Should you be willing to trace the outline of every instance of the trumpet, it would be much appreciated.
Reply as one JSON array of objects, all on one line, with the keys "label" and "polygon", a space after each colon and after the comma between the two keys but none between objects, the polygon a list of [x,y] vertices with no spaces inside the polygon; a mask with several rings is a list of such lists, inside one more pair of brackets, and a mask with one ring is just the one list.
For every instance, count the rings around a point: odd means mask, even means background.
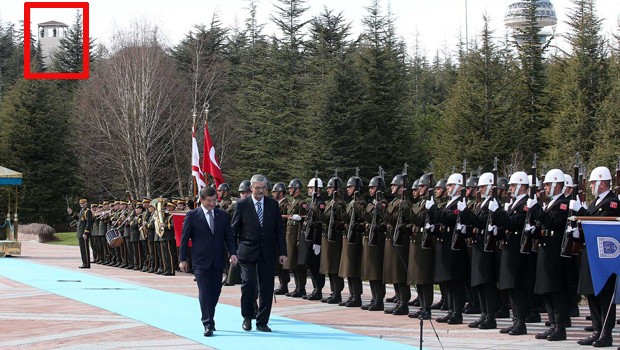
[{"label": "trumpet", "polygon": [[94,217],[98,219],[104,216],[110,216],[108,215],[112,212],[111,211],[109,208],[108,210],[102,211],[95,214]]},{"label": "trumpet", "polygon": [[78,224],[78,220],[74,220],[69,223],[70,227],[76,227]]}]

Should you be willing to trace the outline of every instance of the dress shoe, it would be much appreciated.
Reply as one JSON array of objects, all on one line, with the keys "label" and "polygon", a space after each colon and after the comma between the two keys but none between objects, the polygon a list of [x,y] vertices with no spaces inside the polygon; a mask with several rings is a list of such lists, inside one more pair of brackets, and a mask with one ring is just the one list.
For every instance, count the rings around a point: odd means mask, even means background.
[{"label": "dress shoe", "polygon": [[362,305],[362,303],[361,298],[353,298],[352,300],[347,302],[345,306],[348,307],[361,307]]},{"label": "dress shoe", "polygon": [[322,293],[318,292],[311,294],[305,299],[310,301],[321,300],[322,298]]},{"label": "dress shoe", "polygon": [[526,317],[525,322],[526,323],[536,323],[541,322],[541,318],[540,313],[536,312],[532,312]]},{"label": "dress shoe", "polygon": [[478,326],[484,322],[486,318],[486,314],[482,314],[480,318],[475,321],[472,322],[468,324],[468,328],[478,328]]},{"label": "dress shoe", "polygon": [[132,265],[128,265],[124,268],[127,269],[134,269],[134,266]]},{"label": "dress shoe", "polygon": [[242,324],[242,326],[243,330],[248,331],[250,331],[252,329],[252,325],[251,320],[250,318],[245,318]]},{"label": "dress shoe", "polygon": [[567,339],[566,330],[564,327],[557,326],[554,331],[547,338],[548,341],[562,341]]},{"label": "dress shoe", "polygon": [[286,293],[284,295],[288,297],[292,297],[293,294],[297,292],[297,289],[294,290]]},{"label": "dress shoe", "polygon": [[448,319],[446,323],[451,325],[462,324],[463,322],[463,317],[461,313],[454,313],[450,319]]},{"label": "dress shoe", "polygon": [[603,337],[599,339],[594,341],[592,344],[593,347],[611,347],[613,342],[611,336],[603,336]]},{"label": "dress shoe", "polygon": [[329,294],[331,295],[321,298],[320,302],[321,301],[323,303],[327,303],[327,300],[332,297],[333,297],[333,293],[334,295],[333,291],[332,293]]},{"label": "dress shoe", "polygon": [[439,301],[438,302],[431,305],[431,309],[434,310],[436,309],[437,310],[441,309],[444,303],[444,301],[443,299]]},{"label": "dress shoe", "polygon": [[509,327],[501,328],[499,332],[503,334],[509,334],[509,333],[516,325],[514,322],[513,324],[508,326]]},{"label": "dress shoe", "polygon": [[374,303],[370,305],[367,310],[370,311],[384,311],[385,309],[384,304],[382,303]]},{"label": "dress shoe", "polygon": [[385,302],[392,303],[397,303],[398,301],[398,297],[395,295],[391,297],[385,299]]},{"label": "dress shoe", "polygon": [[510,313],[507,307],[501,307],[497,312],[495,316],[497,318],[510,318]]},{"label": "dress shoe", "polygon": [[272,331],[271,328],[266,325],[257,325],[256,328],[258,331],[265,332],[270,332]]},{"label": "dress shoe", "polygon": [[213,335],[213,330],[209,328],[205,328],[204,335],[205,337],[209,337]]},{"label": "dress shoe", "polygon": [[600,333],[596,332],[587,338],[579,340],[576,342],[580,345],[592,345],[594,342],[595,341],[599,339],[600,335]]},{"label": "dress shoe", "polygon": [[81,269],[87,269],[91,267],[89,266],[82,265],[78,267]]},{"label": "dress shoe", "polygon": [[432,319],[432,315],[430,310],[422,310],[418,317],[421,320],[430,320]]},{"label": "dress shoe", "polygon": [[396,306],[392,307],[390,307],[384,308],[384,313],[387,314],[392,314],[392,313],[396,308]]},{"label": "dress shoe", "polygon": [[147,273],[155,273],[155,270],[153,269],[149,269],[148,268]]},{"label": "dress shoe", "polygon": [[435,321],[439,323],[447,323],[448,320],[452,317],[452,313],[449,312],[449,313],[444,316],[436,318]]},{"label": "dress shoe", "polygon": [[481,312],[479,305],[478,305],[475,303],[468,303],[465,307],[463,311],[464,314],[480,314]]},{"label": "dress shoe", "polygon": [[541,333],[537,333],[535,336],[536,339],[545,339],[554,332],[555,332],[555,325],[553,325],[552,327]]},{"label": "dress shoe", "polygon": [[288,288],[284,286],[279,286],[274,292],[275,295],[286,295],[284,294],[288,293]]},{"label": "dress shoe", "polygon": [[354,299],[354,297],[352,296],[348,296],[350,297],[345,300],[343,300],[337,304],[339,305],[337,306],[346,306],[347,302],[348,302]]},{"label": "dress shoe", "polygon": [[496,329],[497,327],[497,323],[495,318],[487,316],[487,317],[478,327],[478,329]]},{"label": "dress shoe", "polygon": [[573,305],[570,309],[569,313],[569,317],[579,317],[580,315],[579,307],[577,305]]},{"label": "dress shoe", "polygon": [[363,304],[361,307],[362,310],[367,310],[373,305],[377,302],[376,301],[375,299],[371,299],[368,304]]},{"label": "dress shoe", "polygon": [[121,264],[121,265],[117,267],[121,268],[127,268],[128,265],[126,264]]},{"label": "dress shoe", "polygon": [[403,303],[399,305],[392,310],[392,315],[408,315],[409,311],[409,308],[406,303]]},{"label": "dress shoe", "polygon": [[584,326],[584,331],[589,332],[594,332],[594,330],[593,326],[586,326],[585,328]]},{"label": "dress shoe", "polygon": [[305,296],[306,294],[305,288],[304,290],[300,290],[296,291],[290,295],[294,298],[299,298]]},{"label": "dress shoe", "polygon": [[518,322],[512,329],[508,334],[511,335],[523,335],[527,334],[527,328],[524,322]]},{"label": "dress shoe", "polygon": [[342,298],[340,294],[336,294],[328,298],[327,299],[326,303],[329,304],[339,304],[342,300]]},{"label": "dress shoe", "polygon": [[165,276],[173,276],[176,274],[173,272],[166,272],[161,275]]}]

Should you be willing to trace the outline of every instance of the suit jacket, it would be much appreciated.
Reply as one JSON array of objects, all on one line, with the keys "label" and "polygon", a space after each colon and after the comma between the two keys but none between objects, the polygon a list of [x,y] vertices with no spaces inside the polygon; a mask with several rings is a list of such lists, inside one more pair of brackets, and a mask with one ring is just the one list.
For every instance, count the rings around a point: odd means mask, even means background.
[{"label": "suit jacket", "polygon": [[232,230],[238,241],[238,247],[237,256],[239,260],[252,262],[257,260],[261,256],[265,259],[264,261],[275,263],[278,256],[286,256],[287,254],[285,239],[285,232],[278,203],[275,199],[268,197],[264,197],[263,201],[263,226],[261,227],[251,195],[237,202],[236,207],[232,219]]},{"label": "suit jacket", "polygon": [[200,206],[195,209],[188,211],[184,220],[179,255],[179,261],[187,261],[188,240],[192,239],[192,267],[194,270],[199,269],[223,269],[225,260],[225,249],[226,247],[230,255],[236,255],[237,249],[228,217],[224,211],[218,209],[214,209],[214,220],[215,232],[211,231],[201,207]]}]

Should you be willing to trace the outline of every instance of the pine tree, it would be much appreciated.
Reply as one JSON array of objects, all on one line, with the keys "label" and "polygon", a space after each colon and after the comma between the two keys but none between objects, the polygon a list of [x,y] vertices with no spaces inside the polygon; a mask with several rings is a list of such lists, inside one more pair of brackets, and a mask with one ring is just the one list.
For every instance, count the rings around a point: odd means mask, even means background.
[{"label": "pine tree", "polygon": [[[76,11],[75,21],[67,31],[66,36],[60,38],[60,45],[57,51],[52,55],[52,65],[50,68],[51,71],[62,72],[81,72],[83,69],[83,27],[82,16],[80,12]],[[89,64],[92,66],[96,59],[94,55],[96,48],[96,44],[94,38],[89,38]],[[73,86],[76,84],[69,84],[69,86]]]}]

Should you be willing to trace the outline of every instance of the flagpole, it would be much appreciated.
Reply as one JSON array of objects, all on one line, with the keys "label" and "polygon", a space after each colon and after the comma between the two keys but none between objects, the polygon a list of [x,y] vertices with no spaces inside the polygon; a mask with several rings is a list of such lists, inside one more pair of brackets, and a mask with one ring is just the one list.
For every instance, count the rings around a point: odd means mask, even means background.
[{"label": "flagpole", "polygon": [[[195,137],[196,119],[196,110],[194,107],[192,110],[193,122],[192,133],[192,137]],[[194,176],[192,176],[193,182],[193,198],[196,198],[197,194],[197,184],[196,177]]]},{"label": "flagpole", "polygon": [[[208,102],[206,102],[205,105],[205,111],[204,109],[205,115],[205,130],[208,130],[208,122],[209,106],[210,106]],[[207,174],[207,172],[208,171],[204,170],[205,174],[205,182],[208,186],[209,182],[209,176],[212,175],[211,173]],[[203,158],[208,156],[206,152],[205,154],[203,151]],[[214,182],[214,178],[211,176],[211,177],[213,180]],[[206,139],[205,141],[202,142],[206,142]]]}]

